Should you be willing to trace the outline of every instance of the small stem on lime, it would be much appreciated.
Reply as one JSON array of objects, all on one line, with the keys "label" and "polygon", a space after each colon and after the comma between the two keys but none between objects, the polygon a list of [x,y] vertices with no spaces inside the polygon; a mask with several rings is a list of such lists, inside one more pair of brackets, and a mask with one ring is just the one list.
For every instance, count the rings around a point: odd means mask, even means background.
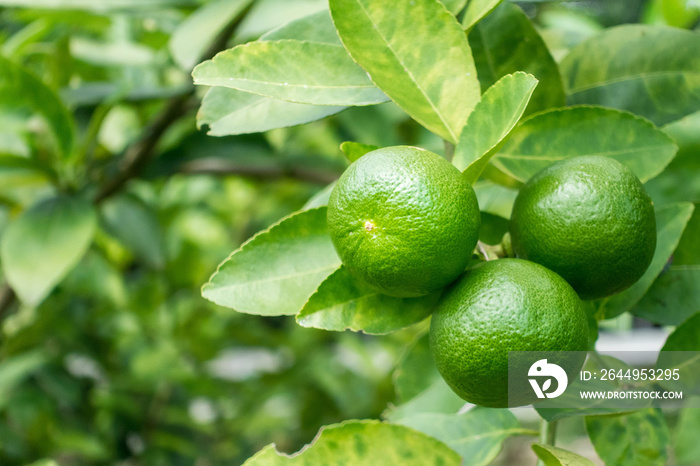
[{"label": "small stem on lime", "polygon": [[488,261],[492,260],[484,244],[480,241],[478,241],[477,244],[477,248],[481,255],[483,256],[484,260]]}]

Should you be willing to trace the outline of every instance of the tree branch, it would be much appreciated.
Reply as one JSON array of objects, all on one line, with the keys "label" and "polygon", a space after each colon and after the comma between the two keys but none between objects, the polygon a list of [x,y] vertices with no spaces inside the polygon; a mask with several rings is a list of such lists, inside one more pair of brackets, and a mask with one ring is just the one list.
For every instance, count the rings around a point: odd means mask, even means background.
[{"label": "tree branch", "polygon": [[[126,150],[119,166],[118,173],[103,185],[94,198],[94,203],[98,204],[121,190],[128,181],[140,174],[142,169],[151,161],[155,154],[155,149],[163,134],[178,120],[196,106],[192,102],[194,91],[194,85],[184,94],[171,98],[164,108],[151,124],[146,129],[140,139]],[[226,47],[229,39],[250,10],[253,2],[221,31],[200,58],[200,62],[211,58]]]},{"label": "tree branch", "polygon": [[292,166],[288,167],[270,164],[266,165],[243,165],[217,158],[204,158],[187,163],[182,166],[180,172],[187,174],[209,174],[217,176],[243,176],[262,179],[272,180],[286,178],[291,178],[306,182],[323,185],[326,185],[336,180],[340,175],[339,173],[307,167],[299,166]]},{"label": "tree branch", "polygon": [[[118,192],[133,178],[139,175],[141,171],[155,155],[155,148],[166,131],[177,121],[192,109],[197,107],[193,104],[194,86],[190,84],[190,89],[186,92],[171,98],[160,113],[146,129],[139,140],[127,148],[119,164],[117,174],[99,189],[93,201],[96,205]],[[221,31],[200,58],[200,62],[211,58],[226,47],[228,41],[252,7],[252,3],[244,10]],[[4,318],[6,313],[16,300],[16,295],[9,285],[5,282],[0,287],[0,320]]]}]

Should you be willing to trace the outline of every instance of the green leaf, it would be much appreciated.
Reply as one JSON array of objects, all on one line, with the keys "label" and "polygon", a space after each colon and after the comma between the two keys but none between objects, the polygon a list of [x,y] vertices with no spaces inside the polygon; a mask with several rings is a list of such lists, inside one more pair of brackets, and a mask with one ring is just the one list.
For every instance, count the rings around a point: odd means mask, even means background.
[{"label": "green leaf", "polygon": [[414,342],[410,345],[402,356],[393,375],[393,382],[396,393],[400,402],[407,402],[429,388],[436,382],[442,379],[435,365],[430,347],[428,332],[425,332],[416,338]]},{"label": "green leaf", "polygon": [[0,247],[3,269],[9,283],[22,301],[29,306],[37,306],[78,262],[91,244],[96,226],[96,214],[92,204],[79,198],[65,197],[55,197],[42,202],[25,211],[9,225],[3,235]]},{"label": "green leaf", "polygon": [[467,0],[440,0],[443,5],[455,16],[459,14],[464,8],[467,3]]},{"label": "green leaf", "polygon": [[411,325],[428,317],[437,301],[439,293],[417,298],[398,298],[381,294],[353,276],[345,267],[341,266],[323,282],[297,315],[297,322],[302,326],[337,331],[352,330],[372,334],[386,334]]},{"label": "green leaf", "polygon": [[436,413],[455,414],[467,403],[457,395],[452,390],[441,377],[427,388],[412,398],[407,402],[398,406],[391,406],[384,412],[382,416],[392,422],[397,422],[402,419],[423,413]]},{"label": "green leaf", "polygon": [[481,100],[470,115],[462,132],[454,154],[453,163],[458,169],[462,170],[470,183],[474,184],[495,152],[494,148],[511,132],[522,115],[537,84],[537,80],[531,75],[519,72],[512,75],[507,75],[502,78],[484,93]]},{"label": "green leaf", "polygon": [[493,409],[476,407],[462,414],[423,413],[401,419],[399,423],[425,433],[443,442],[459,454],[471,466],[478,466],[490,464],[499,453],[505,440],[512,435],[527,433],[536,433],[536,431],[528,431],[520,428],[519,423],[515,416],[507,409]]},{"label": "green leaf", "polygon": [[253,0],[216,0],[208,3],[196,10],[179,25],[170,38],[168,45],[174,60],[182,69],[189,71],[197,64],[206,50],[223,28],[239,15],[251,4]]},{"label": "green leaf", "polygon": [[666,389],[671,390],[682,391],[684,396],[695,395],[700,395],[700,311],[680,325],[670,334],[660,352],[655,366],[660,369],[678,369],[679,379],[658,382]]},{"label": "green leaf", "polygon": [[211,87],[206,94],[197,115],[197,124],[198,128],[208,127],[207,134],[211,136],[221,136],[263,132],[273,129],[298,125],[318,120],[330,115],[338,113],[347,107],[339,106],[313,105],[294,103],[223,87]]},{"label": "green leaf", "polygon": [[259,233],[245,243],[220,265],[217,271],[202,289],[202,296],[217,304],[245,313],[264,315],[296,315],[324,279],[340,266],[341,262],[335,251],[328,232],[325,206],[293,214],[267,229]]},{"label": "green leaf", "polygon": [[327,206],[330,196],[335,186],[336,182],[334,181],[310,198],[301,210],[307,210],[320,207]]},{"label": "green leaf", "polygon": [[700,290],[697,285],[700,281],[700,211],[696,204],[693,214],[686,227],[671,260],[671,264],[657,278],[644,296],[631,310],[634,315],[665,325],[679,325],[692,315],[700,310]]},{"label": "green leaf", "polygon": [[140,259],[153,268],[160,269],[165,265],[165,254],[163,237],[155,212],[136,197],[123,195],[112,198],[103,203],[101,207],[102,219],[108,232],[115,236],[123,245],[127,247]]},{"label": "green leaf", "polygon": [[325,9],[318,12],[293,20],[278,27],[262,35],[259,40],[264,41],[273,41],[285,39],[292,39],[337,45],[342,45],[339,38],[332,21],[329,10]]},{"label": "green leaf", "polygon": [[695,208],[691,217],[681,238],[674,254],[673,263],[676,265],[696,265],[700,264],[700,209],[697,209],[698,203],[694,203]]},{"label": "green leaf", "polygon": [[518,180],[525,181],[542,169],[555,162],[565,158],[591,155],[610,156],[628,167],[644,182],[661,173],[676,154],[677,147],[671,138],[645,120],[625,112],[599,107],[580,106],[553,110],[537,114],[521,122],[512,132],[509,138],[490,162],[500,170]]},{"label": "green leaf", "polygon": [[5,408],[11,399],[12,392],[19,388],[20,384],[36,371],[46,364],[49,360],[43,350],[35,349],[30,351],[11,356],[4,359],[0,364],[0,409]]},{"label": "green leaf", "polygon": [[700,442],[698,442],[697,434],[700,430],[700,397],[691,397],[685,401],[683,409],[679,410],[678,421],[674,430],[673,443],[675,456],[679,465],[695,465],[700,464]]},{"label": "green leaf", "polygon": [[482,90],[486,90],[505,75],[523,71],[533,75],[539,83],[525,112],[526,115],[550,108],[563,106],[565,101],[563,86],[557,65],[542,39],[524,12],[516,5],[508,1],[502,3],[490,14],[477,23],[468,35]]},{"label": "green leaf", "polygon": [[342,42],[353,58],[371,76],[372,81],[415,120],[444,139],[456,143],[468,116],[480,98],[479,86],[470,49],[463,30],[452,14],[436,0],[415,0],[411,2],[396,2],[390,4],[382,0],[329,0],[333,20]]},{"label": "green leaf", "polygon": [[56,175],[54,171],[46,167],[39,160],[22,157],[0,155],[0,192],[4,192],[17,187],[26,186],[42,185],[47,183],[47,181],[55,181]]},{"label": "green leaf", "polygon": [[367,75],[351,58],[341,45],[286,39],[277,41],[260,41],[243,44],[218,54],[214,58],[199,65],[193,71],[194,83],[200,85],[221,86],[297,103],[340,106],[376,104],[387,100],[386,96],[374,86]]},{"label": "green leaf", "polygon": [[424,434],[403,426],[390,424],[377,421],[348,421],[338,424],[323,427],[312,443],[293,456],[278,453],[274,445],[268,445],[243,464],[247,466],[306,465],[313,466],[319,465],[336,466],[346,465],[361,466],[375,466],[381,464],[411,465],[422,466],[429,464],[452,465],[459,466],[462,458],[443,443]]},{"label": "green leaf", "polygon": [[40,116],[45,120],[53,137],[58,153],[64,157],[68,157],[73,152],[74,136],[73,118],[63,105],[56,93],[44,84],[41,80],[19,65],[0,56],[0,101],[4,107],[17,108],[23,109]]},{"label": "green leaf", "polygon": [[517,196],[518,191],[498,185],[490,181],[479,181],[474,187],[479,203],[481,211],[497,215],[506,219],[510,219],[513,204]]},{"label": "green leaf", "polygon": [[700,264],[696,265],[672,265],[665,271],[660,274],[643,298],[630,310],[632,314],[658,324],[667,325],[679,325],[690,316],[700,311],[700,290],[697,285],[700,281]]},{"label": "green leaf", "polygon": [[608,29],[575,47],[562,61],[561,66],[569,105],[587,103],[623,109],[645,117],[661,126],[696,111],[700,105],[700,39],[699,33],[667,27],[639,25],[624,25]]},{"label": "green leaf", "polygon": [[464,28],[467,32],[479,21],[490,13],[500,4],[502,0],[470,0],[462,22]]},{"label": "green leaf", "polygon": [[615,317],[631,309],[642,297],[667,264],[668,259],[676,248],[683,232],[693,212],[694,207],[692,203],[677,203],[661,207],[656,210],[657,236],[657,243],[655,252],[652,262],[645,273],[636,283],[626,290],[614,296],[595,301],[596,310],[595,315],[598,320]]},{"label": "green leaf", "polygon": [[[535,409],[542,418],[550,422],[569,417],[579,416],[608,415],[619,413],[632,412],[650,405],[652,399],[633,399],[615,400],[599,399],[593,400],[580,397],[580,391],[593,391],[628,390],[627,380],[617,379],[613,381],[596,379],[584,381],[577,377],[574,381],[570,383],[565,392],[559,397],[547,400],[535,405]],[[583,370],[593,373],[600,373],[602,369],[612,369],[625,371],[632,368],[622,360],[613,357],[604,355],[597,355],[597,357],[589,357],[584,364]]]},{"label": "green leaf", "polygon": [[378,146],[359,143],[355,142],[347,141],[342,143],[340,147],[342,151],[350,162],[354,162],[367,153],[375,150],[380,148]]},{"label": "green leaf", "polygon": [[666,449],[669,441],[669,431],[662,413],[660,409],[647,408],[630,414],[609,416],[595,416],[587,417],[585,421],[587,431],[596,451],[605,464],[613,464],[617,466],[666,465],[667,455]]},{"label": "green leaf", "polygon": [[540,460],[544,461],[544,466],[594,466],[594,463],[588,459],[567,450],[550,445],[540,444],[533,444],[532,448]]}]

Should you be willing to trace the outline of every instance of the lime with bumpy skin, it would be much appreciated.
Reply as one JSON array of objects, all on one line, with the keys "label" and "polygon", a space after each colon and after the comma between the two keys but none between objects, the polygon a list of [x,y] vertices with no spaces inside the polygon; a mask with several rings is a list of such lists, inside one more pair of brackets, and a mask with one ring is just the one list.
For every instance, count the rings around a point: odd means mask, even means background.
[{"label": "lime with bumpy skin", "polygon": [[351,165],[341,176],[331,194],[328,207],[328,223],[331,237],[336,250],[343,263],[351,273],[382,293],[398,297],[413,297],[425,295],[449,284],[465,269],[477,242],[480,223],[480,214],[474,190],[458,170],[443,158],[431,152],[414,147],[396,146],[376,150],[366,154]]},{"label": "lime with bumpy skin", "polygon": [[635,283],[644,273],[652,260],[656,244],[656,224],[653,204],[639,179],[627,168],[612,158],[600,156],[587,156],[562,160],[540,171],[529,180],[520,191],[513,207],[510,226],[512,245],[517,256],[539,263],[556,272],[569,282],[583,299],[601,298],[620,292]]},{"label": "lime with bumpy skin", "polygon": [[[501,259],[482,263],[466,271],[460,279],[452,285],[441,299],[432,317],[430,332],[431,350],[439,372],[450,387],[465,400],[481,406],[498,408],[532,403],[533,395],[525,378],[519,382],[528,389],[509,399],[508,355],[513,351],[542,352],[569,351],[586,351],[588,344],[588,325],[582,302],[570,285],[558,275],[538,264],[520,259]],[[580,369],[585,353],[575,353],[573,361],[577,367],[568,367],[566,371],[574,374]]]}]

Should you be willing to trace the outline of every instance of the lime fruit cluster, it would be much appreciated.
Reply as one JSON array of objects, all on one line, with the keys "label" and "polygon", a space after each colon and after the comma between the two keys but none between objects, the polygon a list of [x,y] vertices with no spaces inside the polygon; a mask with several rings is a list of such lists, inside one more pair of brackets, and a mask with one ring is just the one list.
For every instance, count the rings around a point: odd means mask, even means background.
[{"label": "lime fruit cluster", "polygon": [[[581,157],[562,160],[537,173],[521,190],[515,202],[510,225],[513,248],[520,258],[483,262],[465,271],[478,240],[480,215],[475,192],[456,168],[434,153],[414,147],[402,146],[372,150],[353,163],[339,179],[329,198],[328,223],[333,244],[345,267],[354,275],[381,293],[398,297],[417,297],[445,288],[432,318],[430,330],[431,349],[439,372],[454,391],[467,401],[486,407],[516,406],[534,401],[529,386],[510,385],[528,396],[509,394],[509,352],[567,352],[556,354],[583,355],[588,348],[588,320],[581,300],[618,293],[639,279],[650,263],[657,243],[653,204],[637,177],[620,163],[607,157]],[[561,366],[571,375],[580,369],[584,357],[573,356]]]},{"label": "lime fruit cluster", "polygon": [[628,288],[642,276],[652,261],[656,244],[656,224],[653,204],[639,179],[627,168],[612,158],[599,156],[590,156],[565,159],[553,164],[533,176],[520,191],[513,207],[510,228],[513,249],[519,257],[539,263],[559,274],[570,283],[583,300],[609,296]]},{"label": "lime fruit cluster", "polygon": [[366,154],[352,164],[339,179],[330,196],[328,208],[328,225],[334,246],[345,267],[354,275],[384,294],[400,297],[414,297],[424,295],[442,288],[456,279],[465,268],[477,243],[480,220],[479,208],[474,190],[458,170],[443,158],[431,152],[414,147],[398,146],[379,149]]},{"label": "lime fruit cluster", "polygon": [[557,274],[540,265],[521,259],[502,259],[481,263],[470,269],[446,291],[433,315],[430,330],[431,347],[438,370],[451,388],[462,398],[477,405],[489,407],[505,407],[530,403],[532,399],[509,396],[508,355],[509,351],[586,351],[588,347],[588,324],[581,300],[571,286]]}]

